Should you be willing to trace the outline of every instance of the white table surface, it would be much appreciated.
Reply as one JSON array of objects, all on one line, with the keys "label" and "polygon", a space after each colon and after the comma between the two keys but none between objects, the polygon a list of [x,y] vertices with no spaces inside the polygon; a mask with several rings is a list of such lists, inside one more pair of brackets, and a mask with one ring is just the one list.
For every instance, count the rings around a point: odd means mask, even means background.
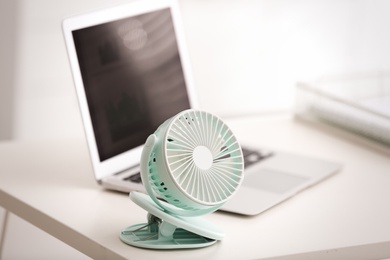
[{"label": "white table surface", "polygon": [[104,190],[94,181],[85,140],[28,142],[0,142],[0,205],[75,248],[95,259],[113,259],[117,258],[140,259],[256,259],[276,257],[278,259],[326,258],[361,259],[390,257],[390,152],[353,135],[334,128],[298,121],[288,116],[277,115],[231,119],[227,121],[240,141],[342,162],[345,166],[338,174],[305,191],[264,213],[253,217],[247,217],[221,212],[217,212],[204,217],[225,229],[226,237],[215,245],[203,249],[166,251],[140,249],[126,245],[119,240],[119,232],[127,226],[146,221],[146,212],[137,206],[124,194]]}]

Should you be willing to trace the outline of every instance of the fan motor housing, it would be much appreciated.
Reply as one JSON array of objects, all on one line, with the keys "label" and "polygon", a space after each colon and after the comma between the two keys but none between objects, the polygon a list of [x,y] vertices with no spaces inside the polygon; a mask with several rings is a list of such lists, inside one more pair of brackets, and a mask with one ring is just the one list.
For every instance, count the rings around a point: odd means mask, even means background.
[{"label": "fan motor housing", "polygon": [[164,122],[154,133],[156,139],[148,160],[148,181],[156,194],[176,207],[189,211],[214,211],[223,205],[237,190],[243,180],[243,160],[241,148],[232,132],[221,119],[209,113],[197,110],[186,110]]}]

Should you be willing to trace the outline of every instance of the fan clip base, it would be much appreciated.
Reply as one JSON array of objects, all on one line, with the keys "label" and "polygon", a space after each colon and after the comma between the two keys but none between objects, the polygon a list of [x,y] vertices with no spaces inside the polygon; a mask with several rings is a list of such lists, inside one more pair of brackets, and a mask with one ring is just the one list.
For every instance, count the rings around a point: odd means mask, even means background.
[{"label": "fan clip base", "polygon": [[120,239],[124,242],[133,246],[154,249],[170,249],[199,248],[208,246],[214,244],[217,240],[204,237],[186,230],[182,228],[178,228],[170,223],[162,220],[148,213],[148,223],[144,224],[139,224],[128,227],[123,230],[120,235]]},{"label": "fan clip base", "polygon": [[[154,203],[150,197],[145,194],[137,192],[130,192],[130,198],[138,205],[149,212],[147,215],[147,223],[133,225],[126,228],[120,233],[120,239],[125,243],[133,246],[152,249],[174,249],[199,248],[209,246],[224,238],[224,232],[209,222],[199,217],[183,217],[175,215],[165,211]],[[161,201],[167,207],[165,202]]]}]

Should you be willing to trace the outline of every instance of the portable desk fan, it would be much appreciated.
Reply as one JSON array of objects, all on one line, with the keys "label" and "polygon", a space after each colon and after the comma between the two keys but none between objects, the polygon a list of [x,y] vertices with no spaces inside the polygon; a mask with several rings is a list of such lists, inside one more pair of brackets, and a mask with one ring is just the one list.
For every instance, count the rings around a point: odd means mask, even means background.
[{"label": "portable desk fan", "polygon": [[[220,208],[238,189],[243,179],[243,160],[241,148],[232,132],[220,118],[207,112],[189,109],[182,112],[164,122],[155,132],[147,138],[141,157],[141,177],[148,195],[137,192],[131,192],[130,197],[136,204],[148,211],[147,223],[130,226],[121,232],[120,237],[122,241],[133,246],[157,249],[194,248],[208,246],[223,238],[225,232],[198,216],[211,213]],[[164,202],[156,197],[163,198]]]}]

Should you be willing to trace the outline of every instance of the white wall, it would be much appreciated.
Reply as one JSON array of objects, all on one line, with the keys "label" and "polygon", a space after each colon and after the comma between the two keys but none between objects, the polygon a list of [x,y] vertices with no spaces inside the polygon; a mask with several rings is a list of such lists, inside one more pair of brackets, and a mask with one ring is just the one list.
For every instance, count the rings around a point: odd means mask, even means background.
[{"label": "white wall", "polygon": [[222,113],[236,114],[269,109],[279,109],[289,107],[293,104],[293,85],[298,80],[304,80],[326,75],[377,70],[388,70],[390,66],[390,31],[387,27],[390,23],[390,1],[348,0],[301,0],[297,1],[285,0],[260,1],[256,0],[216,0],[212,1],[183,1],[183,10],[190,48],[193,60],[194,70],[203,106]]},{"label": "white wall", "polygon": [[[294,95],[294,82],[314,78],[324,75],[379,70],[390,70],[390,30],[386,29],[390,21],[390,1],[380,0],[319,0],[315,1],[305,0],[210,0],[206,1],[182,0],[181,3],[184,25],[196,83],[202,108],[223,116],[236,115],[272,110],[288,109],[293,105]],[[105,0],[93,1],[83,1],[19,0],[17,28],[17,51],[15,68],[14,109],[14,135],[15,139],[56,138],[83,138],[81,123],[71,75],[68,63],[60,25],[64,17],[122,2]]]},{"label": "white wall", "polygon": [[17,1],[0,1],[0,50],[0,140],[11,139],[13,132],[13,122],[14,114],[13,116],[14,100],[14,86],[15,72],[14,67],[15,63],[14,58],[16,55],[16,48],[15,44],[17,35],[16,30],[18,20],[17,15],[18,5]]}]

